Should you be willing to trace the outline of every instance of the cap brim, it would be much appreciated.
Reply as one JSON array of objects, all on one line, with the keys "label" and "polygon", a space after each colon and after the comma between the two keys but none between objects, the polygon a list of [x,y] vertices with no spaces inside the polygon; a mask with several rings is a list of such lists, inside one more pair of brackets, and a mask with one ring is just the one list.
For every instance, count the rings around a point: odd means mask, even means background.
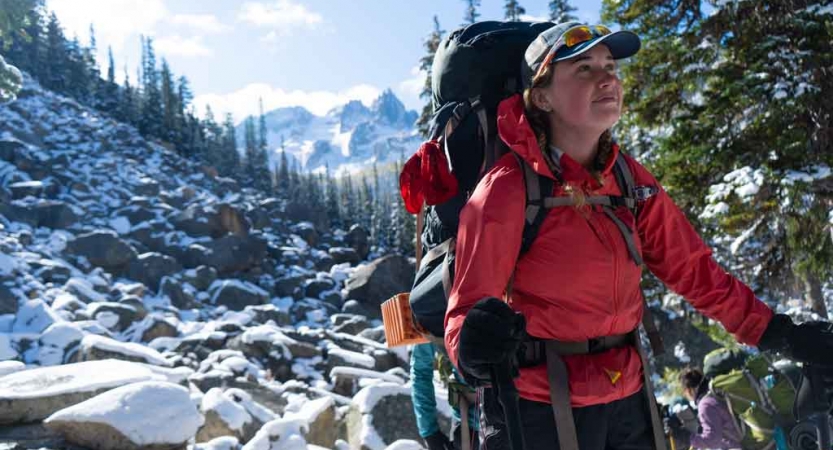
[{"label": "cap brim", "polygon": [[635,33],[628,31],[618,31],[591,40],[577,45],[568,52],[568,54],[553,59],[553,63],[573,58],[591,49],[597,45],[604,43],[609,49],[614,59],[617,60],[627,58],[638,52],[641,46],[640,38]]}]

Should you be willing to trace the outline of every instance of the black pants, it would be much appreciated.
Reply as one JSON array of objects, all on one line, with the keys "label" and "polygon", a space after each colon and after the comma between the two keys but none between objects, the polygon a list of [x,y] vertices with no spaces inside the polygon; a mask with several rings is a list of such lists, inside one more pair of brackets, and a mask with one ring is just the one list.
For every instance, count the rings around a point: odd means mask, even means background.
[{"label": "black pants", "polygon": [[[572,408],[580,450],[653,450],[654,446],[650,417],[644,394],[640,391],[632,396],[606,404],[577,408]],[[526,450],[558,450],[559,446],[553,411],[550,404],[520,399],[519,406]],[[502,409],[493,390],[483,389],[481,405],[481,450],[500,450],[509,449],[509,441]]]}]

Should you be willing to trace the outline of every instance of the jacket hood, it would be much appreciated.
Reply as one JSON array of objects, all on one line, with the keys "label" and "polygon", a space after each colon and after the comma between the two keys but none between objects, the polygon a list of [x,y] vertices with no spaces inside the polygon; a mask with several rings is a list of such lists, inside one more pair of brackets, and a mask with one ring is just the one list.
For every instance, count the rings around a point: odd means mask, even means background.
[{"label": "jacket hood", "polygon": [[[522,94],[517,94],[499,103],[497,117],[498,134],[510,149],[521,157],[539,174],[556,180],[556,178],[547,163],[539,146],[534,132],[526,116]],[[564,152],[561,157],[559,163],[564,181],[575,183],[588,183],[594,180],[589,171]],[[611,172],[619,152],[619,146],[614,143],[610,157],[606,163],[602,173],[605,177]]]}]

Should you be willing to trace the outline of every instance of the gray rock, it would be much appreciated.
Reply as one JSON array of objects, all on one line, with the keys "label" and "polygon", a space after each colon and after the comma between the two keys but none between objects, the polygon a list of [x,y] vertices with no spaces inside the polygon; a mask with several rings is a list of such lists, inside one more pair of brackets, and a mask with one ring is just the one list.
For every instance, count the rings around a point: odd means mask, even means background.
[{"label": "gray rock", "polygon": [[160,317],[152,317],[148,319],[152,322],[151,323],[142,334],[141,339],[142,342],[150,342],[159,337],[177,337],[179,334],[177,328],[168,321]]},{"label": "gray rock", "polygon": [[[389,384],[378,384],[363,388],[354,398],[347,414],[347,429],[350,448],[367,450],[371,448],[362,438],[371,434],[367,428],[369,424],[383,442],[387,446],[400,439],[407,439],[421,442],[416,422],[409,390],[404,387],[399,387]],[[366,402],[366,398],[376,398],[376,402]]]},{"label": "gray rock", "polygon": [[308,222],[300,222],[291,227],[290,228],[293,233],[298,235],[312,247],[317,247],[320,237],[319,233],[313,224]]},{"label": "gray rock", "polygon": [[171,277],[166,276],[162,278],[160,286],[160,293],[168,297],[171,301],[172,305],[179,309],[189,309],[196,308],[198,305],[193,295],[185,290],[179,281]]},{"label": "gray rock", "polygon": [[194,269],[190,269],[185,271],[182,276],[182,279],[201,291],[206,291],[217,278],[217,271],[213,267],[205,266],[199,266]]},{"label": "gray rock", "polygon": [[12,288],[4,283],[0,283],[0,314],[16,314],[19,308],[19,301],[17,295],[12,290]]},{"label": "gray rock", "polygon": [[119,271],[126,267],[130,261],[136,258],[136,252],[128,243],[121,239],[113,231],[97,231],[84,234],[78,236],[67,244],[67,251],[72,254],[86,258],[93,266],[101,267],[109,271]]},{"label": "gray rock", "polygon": [[[196,442],[206,442],[221,436],[232,436],[243,442],[249,441],[263,424],[252,417],[244,407],[236,402],[219,388],[212,388],[205,394],[201,403],[200,410],[205,417],[205,421],[196,435]],[[230,415],[236,420],[244,420],[243,426],[227,421]]]},{"label": "gray rock", "polygon": [[286,326],[291,324],[291,320],[290,315],[286,312],[278,309],[275,305],[269,304],[262,305],[248,306],[244,310],[248,312],[250,311],[254,313],[254,322],[262,324],[266,324],[267,322],[272,321],[279,326]]},{"label": "gray rock", "polygon": [[349,319],[333,327],[333,331],[345,333],[353,335],[358,335],[362,331],[369,328],[370,325],[366,318],[362,316],[354,316]]},{"label": "gray rock", "polygon": [[234,311],[242,311],[248,306],[261,305],[267,303],[269,299],[268,293],[253,284],[236,280],[218,280],[210,287],[209,292],[212,302],[217,305],[223,305]]},{"label": "gray rock", "polygon": [[[111,330],[120,332],[125,330],[137,320],[139,315],[135,308],[127,304],[112,302],[106,302],[104,303],[96,303],[91,305],[91,317],[102,324],[106,324],[107,328]],[[116,320],[103,317],[106,315],[118,319]]]},{"label": "gray rock", "polygon": [[273,378],[279,381],[286,381],[292,378],[292,373],[291,369],[292,363],[292,355],[287,347],[281,343],[268,340],[256,340],[252,341],[246,338],[246,334],[229,339],[227,349],[239,351],[247,357],[255,359],[265,368],[270,372]]},{"label": "gray rock", "polygon": [[163,277],[170,276],[182,270],[181,265],[174,259],[169,256],[154,252],[149,252],[138,256],[136,259],[132,260],[128,266],[127,273],[128,277],[141,282],[154,291],[158,290]]},{"label": "gray rock", "polygon": [[395,294],[409,291],[413,281],[414,272],[413,268],[406,258],[400,255],[389,255],[376,260],[368,265],[358,268],[346,282],[345,287],[347,291],[346,297],[355,299],[367,306],[372,318],[381,318],[380,305]]},{"label": "gray rock", "polygon": [[[150,380],[154,376],[152,371],[142,366],[122,361],[93,361],[82,363],[32,369],[0,377],[0,424],[10,424],[40,421],[57,411],[81,402],[113,388],[140,381]],[[95,375],[93,381],[91,374]]]},{"label": "gray rock", "polygon": [[221,274],[229,274],[235,272],[244,271],[262,263],[266,255],[267,242],[259,236],[250,235],[246,236],[229,235],[210,242],[198,245],[192,245],[186,250],[183,263],[188,267],[196,267],[203,265],[213,267]]},{"label": "gray rock", "polygon": [[382,343],[386,343],[386,338],[384,328],[384,326],[377,326],[379,327],[369,328],[365,329],[358,333],[358,336],[367,339],[377,342]]},{"label": "gray rock", "polygon": [[8,203],[0,204],[0,214],[5,215],[8,219],[26,223],[33,227],[43,227],[55,229],[66,229],[77,223],[80,217],[80,211],[66,203],[62,201],[40,199],[33,202],[18,200]]},{"label": "gray rock", "polygon": [[194,205],[172,217],[171,222],[176,228],[194,236],[209,236],[213,238],[219,238],[228,234],[243,236],[247,235],[250,227],[247,219],[239,210],[228,204],[221,204],[212,206]]},{"label": "gray rock", "polygon": [[350,248],[354,249],[360,260],[364,260],[369,255],[370,247],[369,240],[370,234],[367,229],[355,223],[350,229],[345,237],[345,241]]},{"label": "gray rock", "polygon": [[298,275],[300,276],[290,276],[279,279],[275,282],[274,291],[275,295],[282,297],[292,297],[296,299],[300,299],[304,297],[303,285],[306,280],[306,277]]},{"label": "gray rock", "polygon": [[351,265],[355,265],[359,263],[362,259],[359,255],[353,248],[345,247],[333,247],[328,250],[329,255],[333,258],[334,265],[335,264],[349,263]]},{"label": "gray rock", "polygon": [[27,145],[21,141],[16,139],[10,140],[2,139],[4,140],[0,140],[0,159],[14,164],[17,155],[25,151]]},{"label": "gray rock", "polygon": [[320,298],[320,294],[326,291],[332,290],[337,286],[334,280],[327,278],[322,279],[315,279],[306,281],[304,285],[305,296],[313,298]]}]

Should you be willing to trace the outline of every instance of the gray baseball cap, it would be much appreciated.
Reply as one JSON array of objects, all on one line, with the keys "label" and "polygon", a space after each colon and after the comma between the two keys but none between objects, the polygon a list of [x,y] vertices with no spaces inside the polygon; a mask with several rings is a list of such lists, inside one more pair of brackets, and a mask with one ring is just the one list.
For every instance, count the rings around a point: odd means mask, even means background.
[{"label": "gray baseball cap", "polygon": [[[614,59],[620,59],[627,58],[637,53],[641,46],[640,38],[634,33],[629,31],[620,31],[612,32],[604,26],[594,25],[587,25],[580,22],[566,22],[554,26],[543,32],[527,47],[522,65],[522,74],[525,87],[530,87],[533,78],[544,64],[550,64],[575,57],[602,43],[608,47]],[[561,39],[568,32],[577,34],[578,42],[571,46],[566,45],[569,39]]]}]

